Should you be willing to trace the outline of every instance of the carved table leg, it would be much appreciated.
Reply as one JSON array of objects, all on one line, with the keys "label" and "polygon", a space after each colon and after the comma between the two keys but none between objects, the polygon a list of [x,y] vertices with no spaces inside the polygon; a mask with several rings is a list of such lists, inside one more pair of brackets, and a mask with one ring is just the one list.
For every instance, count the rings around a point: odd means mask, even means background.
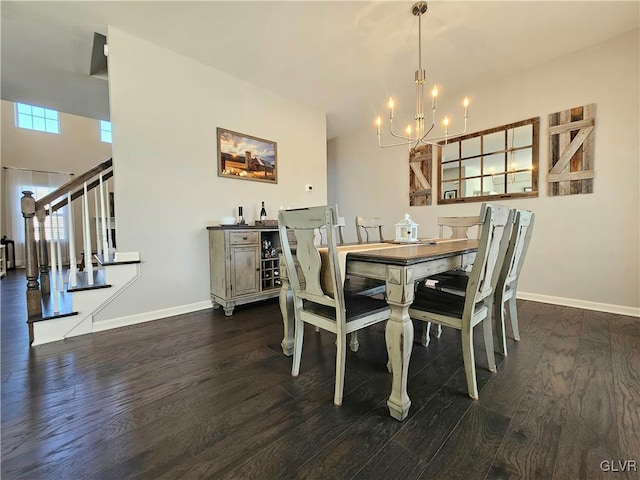
[{"label": "carved table leg", "polygon": [[413,288],[413,277],[411,268],[389,267],[387,271],[387,300],[391,308],[391,316],[387,323],[385,335],[391,370],[393,377],[391,394],[387,402],[391,416],[397,420],[403,420],[407,417],[411,403],[407,393],[407,387],[408,369],[414,337],[413,325],[407,311],[413,300],[414,295]]},{"label": "carved table leg", "polygon": [[283,354],[289,356],[293,355],[294,337],[294,315],[293,296],[284,263],[284,258],[281,257],[280,262],[280,276],[282,284],[279,299],[281,311],[283,319],[283,327],[284,335],[281,344]]}]

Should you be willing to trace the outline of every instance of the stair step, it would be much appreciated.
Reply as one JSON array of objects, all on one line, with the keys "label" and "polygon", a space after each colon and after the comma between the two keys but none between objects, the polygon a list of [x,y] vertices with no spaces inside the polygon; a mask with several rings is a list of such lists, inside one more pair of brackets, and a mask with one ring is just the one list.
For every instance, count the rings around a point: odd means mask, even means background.
[{"label": "stair step", "polygon": [[117,251],[115,254],[101,255],[96,254],[94,256],[97,260],[99,264],[105,266],[109,265],[130,264],[134,264],[141,263],[139,254],[136,252],[126,252],[120,254],[125,260],[118,259],[119,253]]},{"label": "stair step", "polygon": [[67,275],[66,284],[67,285],[66,292],[73,292],[90,290],[104,288],[109,288],[112,286],[106,282],[103,271],[99,269],[97,270],[93,270],[93,285],[89,285],[89,276],[88,272],[84,271],[76,273],[76,285],[72,287],[69,284],[69,274]]},{"label": "stair step", "polygon": [[42,315],[32,317],[27,320],[27,323],[31,323],[76,315],[78,315],[78,312],[72,310],[72,296],[66,292],[58,292],[58,311],[54,311],[54,299],[53,294],[42,294]]}]

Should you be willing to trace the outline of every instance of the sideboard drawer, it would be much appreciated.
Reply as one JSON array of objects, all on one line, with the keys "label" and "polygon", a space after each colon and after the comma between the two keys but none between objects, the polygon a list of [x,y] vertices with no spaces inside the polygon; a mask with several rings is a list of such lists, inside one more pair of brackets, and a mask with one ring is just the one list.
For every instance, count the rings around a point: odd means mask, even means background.
[{"label": "sideboard drawer", "polygon": [[235,232],[231,231],[233,232],[229,232],[229,241],[230,245],[246,245],[250,244],[252,245],[259,244],[259,232]]}]

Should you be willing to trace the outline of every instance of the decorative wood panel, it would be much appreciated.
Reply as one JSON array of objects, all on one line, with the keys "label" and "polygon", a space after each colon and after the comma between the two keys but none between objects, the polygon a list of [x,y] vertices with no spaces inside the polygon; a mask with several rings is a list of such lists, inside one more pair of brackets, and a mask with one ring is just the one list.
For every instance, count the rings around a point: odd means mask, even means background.
[{"label": "decorative wood panel", "polygon": [[594,162],[595,120],[596,104],[589,104],[549,115],[549,129],[550,169],[547,179],[549,183],[549,196],[593,193]]},{"label": "decorative wood panel", "polygon": [[410,170],[409,174],[410,188],[410,206],[432,205],[432,145],[423,145],[410,150],[409,160]]}]

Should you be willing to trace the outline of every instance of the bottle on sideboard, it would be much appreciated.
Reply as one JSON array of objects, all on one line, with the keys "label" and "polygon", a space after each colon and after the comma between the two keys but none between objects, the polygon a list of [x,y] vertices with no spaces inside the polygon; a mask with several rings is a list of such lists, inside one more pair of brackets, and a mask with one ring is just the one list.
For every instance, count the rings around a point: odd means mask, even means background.
[{"label": "bottle on sideboard", "polygon": [[238,208],[238,215],[237,224],[240,225],[244,225],[245,223],[244,217],[243,214],[243,208],[244,207],[240,206]]},{"label": "bottle on sideboard", "polygon": [[267,215],[264,202],[265,201],[261,202],[260,219],[262,221],[263,221],[267,219]]}]

